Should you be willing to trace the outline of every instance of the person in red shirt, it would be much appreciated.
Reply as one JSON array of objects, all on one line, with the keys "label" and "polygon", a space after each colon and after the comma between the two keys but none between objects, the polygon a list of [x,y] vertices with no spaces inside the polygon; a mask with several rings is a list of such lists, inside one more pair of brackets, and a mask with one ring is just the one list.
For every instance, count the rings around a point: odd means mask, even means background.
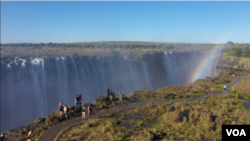
[{"label": "person in red shirt", "polygon": [[79,107],[81,107],[82,97],[83,96],[79,95]]},{"label": "person in red shirt", "polygon": [[59,104],[58,104],[60,113],[60,117],[63,113],[63,104],[61,100]]}]

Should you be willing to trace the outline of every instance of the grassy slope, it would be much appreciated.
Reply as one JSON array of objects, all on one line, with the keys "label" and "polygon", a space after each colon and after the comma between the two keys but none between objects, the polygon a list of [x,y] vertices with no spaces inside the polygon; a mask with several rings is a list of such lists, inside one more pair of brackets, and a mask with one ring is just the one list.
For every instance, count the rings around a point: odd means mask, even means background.
[{"label": "grassy slope", "polygon": [[[250,124],[249,114],[248,111],[244,109],[243,103],[238,103],[239,101],[248,102],[250,101],[250,97],[249,95],[250,91],[249,87],[250,77],[246,77],[239,84],[232,87],[232,93],[219,96],[212,96],[201,100],[188,103],[167,103],[149,104],[133,108],[113,114],[105,117],[94,119],[80,123],[65,130],[58,136],[58,140],[98,140],[147,140],[151,137],[149,131],[153,131],[160,140],[190,140],[217,139],[221,139],[221,126],[229,124],[235,125],[244,124]],[[179,115],[179,113],[185,110],[190,110],[188,123],[185,117],[183,122],[175,122]],[[143,120],[133,119],[129,120],[123,115],[127,113],[131,113],[135,115],[141,113],[146,116]],[[120,122],[128,122],[133,125],[133,129],[127,129],[117,124],[118,120]],[[154,124],[147,128],[141,127],[153,120],[152,119],[156,120],[158,124]],[[169,108],[174,105],[176,109],[174,112],[170,112]],[[210,121],[210,116],[216,116],[215,122]],[[152,91],[151,94],[155,94]]]},{"label": "grassy slope", "polygon": [[[134,115],[135,114],[140,113],[144,113],[148,116],[143,120],[131,120],[130,123],[134,125],[132,129],[126,129],[123,127],[116,124],[117,120],[116,118],[120,116],[119,121],[123,122],[128,120],[123,116],[123,112],[115,116],[111,115],[105,118],[101,118],[90,120],[86,122],[80,123],[76,126],[71,127],[70,129],[65,131],[62,136],[59,136],[58,140],[76,140],[74,141],[83,140],[113,140],[148,140],[150,136],[149,131],[152,131],[156,133],[161,133],[167,134],[164,138],[158,137],[164,140],[175,140],[179,139],[183,140],[194,139],[192,140],[213,139],[221,139],[221,126],[229,124],[235,125],[242,124],[250,124],[249,113],[246,112],[242,106],[237,103],[237,99],[233,96],[229,94],[221,96],[214,96],[197,101],[188,103],[171,103],[149,104],[131,109],[131,111],[135,111]],[[179,113],[185,110],[190,110],[189,121],[184,117],[184,122],[175,122],[179,115]],[[154,124],[148,128],[142,128],[142,124],[143,125],[155,118],[157,118],[158,124]],[[210,122],[210,115],[217,116],[215,122]],[[175,106],[176,110],[173,112],[169,112],[168,110],[171,106]],[[125,113],[129,111],[124,111]]]}]

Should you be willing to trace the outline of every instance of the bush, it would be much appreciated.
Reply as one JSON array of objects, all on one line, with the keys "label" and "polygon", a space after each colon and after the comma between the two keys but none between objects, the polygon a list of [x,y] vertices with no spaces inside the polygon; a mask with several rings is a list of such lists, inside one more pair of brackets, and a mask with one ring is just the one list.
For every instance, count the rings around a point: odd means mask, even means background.
[{"label": "bush", "polygon": [[79,56],[75,51],[74,54],[73,52],[71,56],[74,58],[80,57]]},{"label": "bush", "polygon": [[222,50],[222,53],[227,53],[229,56],[240,57],[242,56],[242,48],[241,48],[237,46],[235,46],[225,49]]},{"label": "bush", "polygon": [[250,57],[250,47],[245,47],[247,48],[243,48],[242,55],[242,57]]}]

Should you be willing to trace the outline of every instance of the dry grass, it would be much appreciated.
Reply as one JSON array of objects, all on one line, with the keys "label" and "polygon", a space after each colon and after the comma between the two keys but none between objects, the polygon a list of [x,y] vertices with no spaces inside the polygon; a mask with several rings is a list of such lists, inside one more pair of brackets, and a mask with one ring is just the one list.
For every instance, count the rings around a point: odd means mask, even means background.
[{"label": "dry grass", "polygon": [[[110,117],[99,119],[94,119],[82,124],[72,128],[73,129],[65,133],[60,139],[74,139],[77,141],[83,139],[83,136],[87,135],[89,136],[85,140],[127,140],[132,140],[136,141],[141,140],[148,140],[150,136],[149,131],[167,133],[167,137],[171,140],[176,140],[176,137],[181,137],[185,140],[190,139],[194,140],[213,139],[221,139],[221,129],[222,125],[233,124],[231,125],[240,124],[250,124],[249,114],[241,106],[237,104],[237,99],[233,96],[229,94],[219,96],[214,96],[197,101],[188,103],[167,103],[149,104],[142,106],[137,107],[136,110],[131,110],[138,113],[142,112],[151,118],[158,117],[158,124],[153,125],[149,128],[142,128],[139,124],[138,119],[136,125],[131,129],[126,129],[116,124],[117,119]],[[179,113],[185,110],[190,110],[188,123],[185,116],[183,122],[175,122],[179,115]],[[217,115],[215,122],[210,122],[210,115]],[[173,112],[169,112],[168,110],[171,106],[175,106],[176,110]],[[147,122],[149,118],[145,118],[143,122]],[[129,134],[134,131],[134,136]],[[161,140],[169,140],[165,138]]]},{"label": "dry grass", "polygon": [[[159,140],[192,140],[199,141],[205,139],[221,139],[222,125],[243,125],[250,124],[249,114],[248,110],[245,110],[243,103],[239,102],[239,98],[235,96],[232,94],[228,94],[217,96],[211,96],[198,101],[186,103],[153,103],[136,107],[135,108],[120,112],[116,114],[112,114],[103,118],[88,121],[65,132],[63,136],[58,140],[62,139],[88,140],[131,140],[136,141],[147,140],[151,137],[149,131],[155,132]],[[126,129],[116,124],[117,120],[116,118],[120,117],[119,121],[128,121],[123,115],[125,113],[131,113],[135,114],[142,113],[147,116],[142,120],[138,120],[131,119],[130,122],[134,123],[132,129]],[[232,89],[232,90],[240,93],[242,97],[247,97],[249,101],[250,99],[249,95],[250,91],[249,87],[250,77],[246,77],[239,83],[238,88],[236,84]],[[185,116],[183,122],[175,122],[181,112],[186,110],[190,110],[188,120]],[[156,118],[157,123],[148,128],[142,128],[142,125]],[[175,106],[175,111],[171,112],[169,110],[171,106]],[[215,121],[210,121],[210,116],[216,116]],[[163,137],[158,136],[158,132],[167,134]],[[130,95],[136,96],[138,93],[135,92]],[[67,136],[66,135],[75,135],[75,137]],[[151,94],[155,92],[145,92]],[[89,136],[85,139],[84,136]]]},{"label": "dry grass", "polygon": [[248,77],[243,78],[241,82],[235,85],[231,88],[232,91],[236,93],[240,93],[250,95],[250,76],[246,76]]}]

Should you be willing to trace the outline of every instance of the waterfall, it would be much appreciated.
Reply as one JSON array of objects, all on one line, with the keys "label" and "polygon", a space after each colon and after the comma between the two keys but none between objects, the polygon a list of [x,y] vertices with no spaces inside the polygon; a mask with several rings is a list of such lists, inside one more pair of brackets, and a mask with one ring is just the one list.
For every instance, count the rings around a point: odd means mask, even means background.
[{"label": "waterfall", "polygon": [[145,79],[146,83],[145,81],[146,85],[146,89],[149,90],[153,90],[150,80],[148,72],[148,68],[146,63],[144,60],[142,63],[144,73]]},{"label": "waterfall", "polygon": [[62,77],[63,75],[61,71],[63,69],[59,68],[59,64],[60,58],[56,57],[55,59],[56,61],[57,75],[58,86],[57,84],[58,88],[58,101],[63,101],[64,103],[64,100],[62,96],[63,96],[62,93],[63,93],[62,90],[62,85],[63,81],[59,79],[61,79],[61,75]]},{"label": "waterfall", "polygon": [[[175,72],[174,71],[171,63],[170,58],[167,52],[164,52],[163,56],[163,60],[164,64],[168,79],[169,80],[171,81],[174,86],[175,83],[175,75],[174,77]],[[168,84],[170,84],[169,82]]]},{"label": "waterfall", "polygon": [[77,85],[76,92],[77,93],[79,94],[80,93],[79,88],[80,88],[79,85],[79,79],[77,69],[76,64],[73,58],[71,56],[70,58],[73,63],[74,68],[75,72],[75,76],[76,82],[75,81],[76,85],[75,83],[76,87]]},{"label": "waterfall", "polygon": [[45,103],[45,99],[43,99],[43,95],[44,95],[42,92],[42,88],[40,86],[39,81],[40,83],[39,78],[40,73],[41,75],[40,64],[42,59],[35,58],[35,59],[31,61],[34,64],[31,67],[32,76],[33,78],[32,83],[33,81],[33,87],[32,85],[30,86],[35,89],[33,89],[34,96],[33,94],[34,98],[34,101],[36,101],[40,103],[37,105],[41,105],[37,107],[39,107],[38,111],[41,111],[39,112],[34,112],[39,115],[38,116],[42,117],[46,114],[44,112]]},{"label": "waterfall", "polygon": [[[142,62],[125,60],[122,56],[108,57],[99,58],[97,57],[90,58],[87,56],[75,58],[68,57],[42,58],[27,59],[15,57],[12,62],[5,63],[1,62],[1,115],[4,115],[1,122],[1,126],[4,132],[5,131],[28,124],[38,118],[45,117],[59,109],[57,105],[60,101],[70,106],[74,106],[74,98],[76,94],[82,94],[83,99],[83,103],[92,103],[97,96],[102,96],[106,95],[106,89],[109,88],[118,95],[118,91],[122,91],[127,96],[131,91],[138,90],[155,90],[170,85],[185,85],[198,63],[206,55],[199,53],[177,53],[165,52],[149,56],[145,56]],[[15,111],[16,107],[19,107],[18,111]]]},{"label": "waterfall", "polygon": [[[85,95],[89,93],[88,89],[87,84],[89,81],[88,76],[86,72],[86,71],[83,66],[86,66],[86,63],[82,61],[82,57],[80,57],[80,62],[82,66],[81,68],[80,66],[80,72],[82,73],[80,73],[82,76],[84,83],[83,82],[83,87],[85,91],[86,94]],[[83,95],[82,96],[83,98]]]},{"label": "waterfall", "polygon": [[69,96],[69,91],[68,76],[68,71],[66,59],[63,57],[61,57],[61,59],[60,63],[62,64],[63,68],[63,76],[60,77],[64,77],[63,82],[64,82],[63,86],[63,90],[64,100],[63,98],[64,102],[65,102],[69,103],[70,99],[69,101],[70,98],[66,97]]},{"label": "waterfall", "polygon": [[113,75],[110,76],[113,76],[111,80],[112,82],[111,81],[112,85],[112,88],[111,89],[117,90],[116,87],[116,78],[114,74],[115,74],[112,63],[109,57],[108,61],[109,59],[110,69],[110,73],[111,71]]},{"label": "waterfall", "polygon": [[128,62],[126,62],[128,65],[130,69],[132,76],[133,74],[134,82],[134,88],[135,86],[134,90],[137,90],[137,85],[135,75],[133,70],[131,66]]}]

